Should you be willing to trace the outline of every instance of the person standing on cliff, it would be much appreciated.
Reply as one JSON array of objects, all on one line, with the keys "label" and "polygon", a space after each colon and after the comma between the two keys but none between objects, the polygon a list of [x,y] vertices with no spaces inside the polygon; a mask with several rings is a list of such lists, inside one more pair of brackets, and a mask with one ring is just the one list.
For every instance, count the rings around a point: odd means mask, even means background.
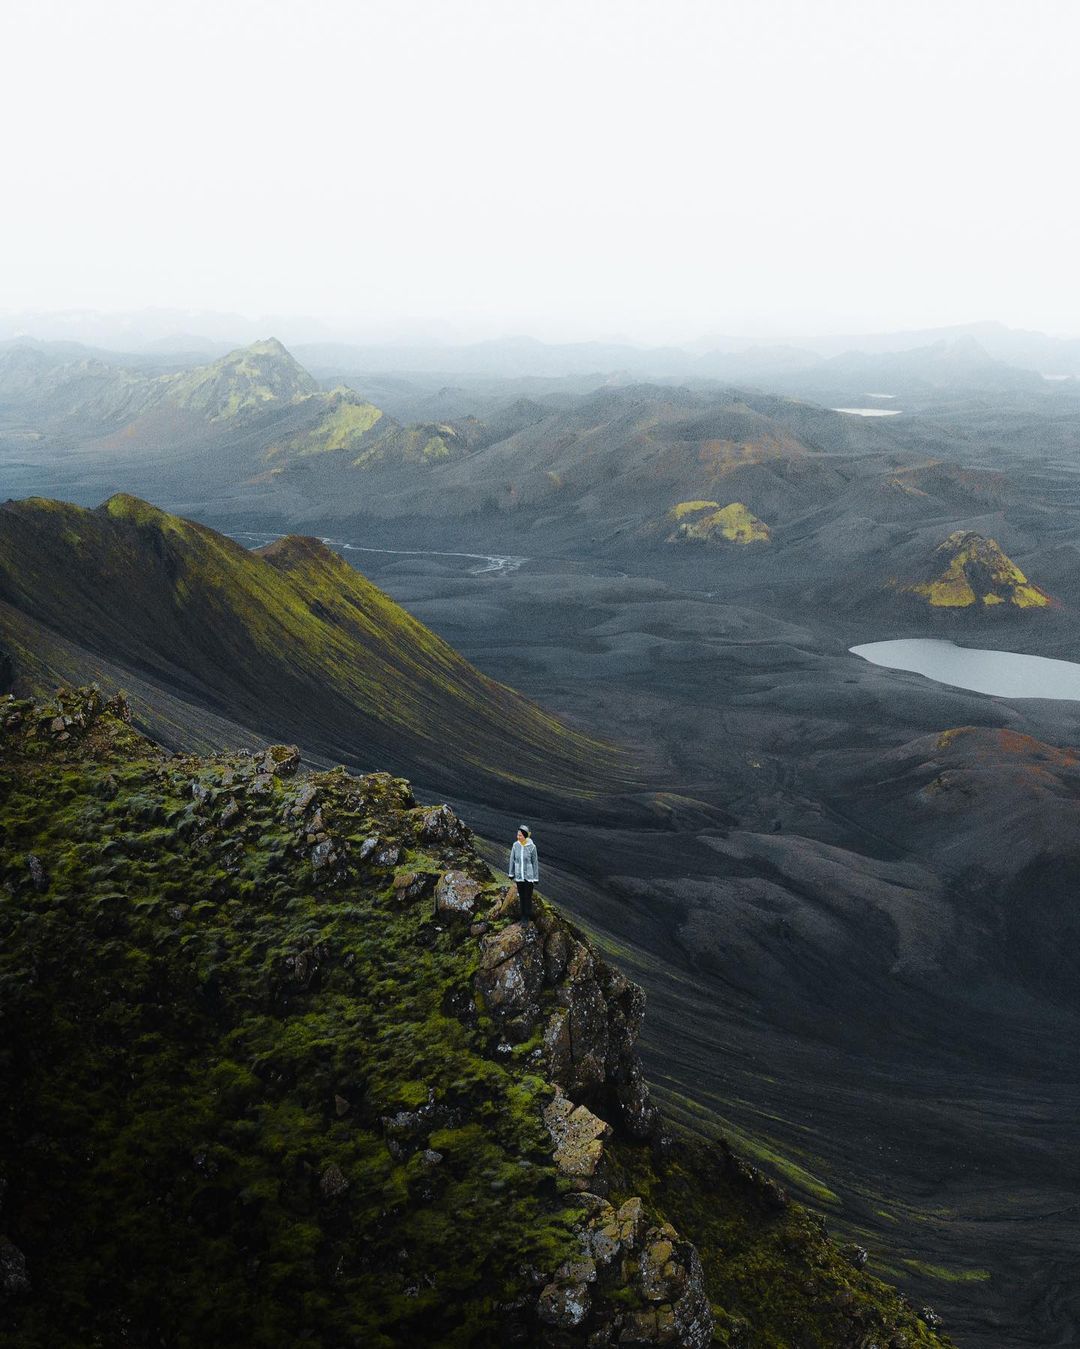
[{"label": "person standing on cliff", "polygon": [[510,855],[508,871],[508,877],[514,881],[520,901],[520,915],[523,922],[531,921],[533,916],[532,903],[533,885],[539,881],[538,855],[536,847],[530,836],[530,829],[523,824],[518,830]]}]

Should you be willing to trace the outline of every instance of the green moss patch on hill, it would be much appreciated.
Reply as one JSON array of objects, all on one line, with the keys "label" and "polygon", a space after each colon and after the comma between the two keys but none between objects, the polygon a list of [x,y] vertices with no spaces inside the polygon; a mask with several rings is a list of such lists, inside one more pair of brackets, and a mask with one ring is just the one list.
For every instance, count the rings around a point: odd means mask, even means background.
[{"label": "green moss patch on hill", "polygon": [[542,900],[535,926],[517,923],[504,886],[475,854],[467,828],[445,807],[417,806],[406,783],[386,774],[298,773],[295,748],[201,758],[167,754],[131,730],[124,701],[65,689],[50,704],[10,698],[0,703],[0,1062],[8,1087],[0,1104],[0,1335],[31,1349],[122,1343],[293,1345],[675,1344],[735,1345],[947,1344],[893,1294],[843,1258],[809,1217],[727,1150],[661,1134],[634,1047],[642,996]]},{"label": "green moss patch on hill", "polygon": [[770,529],[741,502],[732,502],[720,509],[715,501],[702,501],[679,502],[668,514],[666,523],[675,527],[667,539],[667,543],[714,543],[723,540],[738,544],[769,542]]},{"label": "green moss patch on hill", "polygon": [[1051,598],[1038,587],[1032,584],[1021,570],[1003,551],[997,542],[969,531],[953,532],[935,551],[935,566],[945,562],[944,570],[925,580],[902,585],[901,590],[925,598],[932,607],[957,608],[1005,606],[1024,609],[1048,607]]}]

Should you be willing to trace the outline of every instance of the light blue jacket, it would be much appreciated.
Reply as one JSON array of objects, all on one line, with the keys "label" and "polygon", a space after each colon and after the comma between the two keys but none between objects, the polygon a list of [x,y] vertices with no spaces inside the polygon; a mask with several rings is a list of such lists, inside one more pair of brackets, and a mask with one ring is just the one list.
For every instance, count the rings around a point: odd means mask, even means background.
[{"label": "light blue jacket", "polygon": [[519,841],[515,840],[510,854],[508,876],[515,881],[525,881],[538,882],[539,878],[538,856],[536,846],[529,838],[523,846]]}]

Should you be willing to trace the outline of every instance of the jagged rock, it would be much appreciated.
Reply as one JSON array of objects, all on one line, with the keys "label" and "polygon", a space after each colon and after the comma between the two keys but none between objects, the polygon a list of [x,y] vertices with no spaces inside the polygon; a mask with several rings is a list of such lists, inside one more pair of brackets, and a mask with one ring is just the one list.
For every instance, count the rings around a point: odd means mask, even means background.
[{"label": "jagged rock", "polygon": [[657,1312],[653,1309],[628,1313],[618,1340],[620,1346],[649,1346],[657,1343]]},{"label": "jagged rock", "polygon": [[241,813],[240,807],[235,798],[230,798],[226,804],[221,814],[219,822],[222,828],[227,828],[238,819]]},{"label": "jagged rock", "polygon": [[539,1297],[537,1309],[540,1319],[549,1325],[561,1329],[570,1329],[580,1326],[588,1317],[591,1306],[591,1298],[588,1286],[584,1284],[560,1284],[552,1282],[543,1289]]},{"label": "jagged rock", "polygon": [[335,1113],[339,1119],[348,1114],[351,1108],[350,1102],[339,1094],[334,1095]]},{"label": "jagged rock", "polygon": [[514,923],[500,932],[482,938],[480,962],[475,977],[475,986],[493,1017],[502,1023],[514,1018],[524,1018],[527,1022],[540,1014],[536,1000],[543,983],[543,956],[540,935],[533,926]]},{"label": "jagged rock", "polygon": [[595,1283],[597,1278],[596,1264],[591,1257],[585,1256],[576,1260],[564,1262],[555,1273],[555,1282],[574,1283]]},{"label": "jagged rock", "polygon": [[852,1243],[842,1247],[842,1253],[856,1269],[862,1269],[866,1266],[868,1259],[868,1251],[864,1248],[857,1244]]},{"label": "jagged rock", "polygon": [[437,912],[468,915],[472,913],[483,888],[464,872],[457,870],[450,870],[441,877],[436,887],[435,902]]},{"label": "jagged rock", "polygon": [[[710,1303],[706,1290],[703,1268],[696,1248],[690,1242],[678,1240],[675,1247],[676,1272],[681,1271],[681,1295],[673,1302],[674,1341],[688,1349],[703,1349],[712,1342],[714,1326]],[[672,1278],[671,1282],[679,1287],[680,1278]]]},{"label": "jagged rock", "polygon": [[32,885],[35,891],[42,892],[48,887],[48,876],[40,857],[36,854],[30,852],[27,856],[27,865]]},{"label": "jagged rock", "polygon": [[553,1157],[558,1170],[569,1177],[586,1178],[594,1176],[603,1156],[603,1144],[613,1133],[611,1126],[583,1106],[578,1105],[559,1092],[543,1110],[543,1119],[552,1139],[554,1150]]},{"label": "jagged rock", "polygon": [[556,986],[560,1006],[551,1016],[543,1034],[548,1076],[569,1094],[607,1113],[614,1106],[618,1124],[633,1138],[647,1139],[654,1128],[657,1116],[635,1044],[644,1014],[645,996],[640,988],[596,958],[584,939],[575,938],[553,915],[542,915],[537,925],[544,938],[545,978]]},{"label": "jagged rock", "polygon": [[259,769],[261,773],[277,776],[290,776],[296,772],[300,763],[300,751],[296,745],[274,745],[267,748],[259,762]]},{"label": "jagged rock", "polygon": [[400,850],[396,845],[388,845],[374,854],[374,861],[379,865],[385,867],[391,867],[396,865],[401,855]]},{"label": "jagged rock", "polygon": [[544,945],[545,967],[545,974],[547,982],[554,985],[560,982],[565,972],[570,950],[570,940],[564,928],[558,925],[553,925],[553,930],[546,936]]},{"label": "jagged rock", "polygon": [[454,813],[448,805],[443,804],[433,807],[420,809],[417,831],[419,839],[426,844],[461,846],[468,844],[472,836],[471,831]]},{"label": "jagged rock", "polygon": [[601,1227],[600,1231],[608,1234],[614,1241],[618,1249],[624,1252],[635,1250],[641,1241],[644,1228],[644,1213],[642,1201],[639,1197],[632,1197],[624,1202],[617,1211],[613,1211],[610,1222]]},{"label": "jagged rock", "polygon": [[671,1284],[675,1268],[672,1261],[674,1250],[673,1242],[666,1237],[660,1237],[651,1232],[650,1240],[643,1251],[639,1267],[639,1281],[643,1295],[650,1301],[658,1302],[670,1299],[671,1293]]},{"label": "jagged rock", "polygon": [[257,796],[269,794],[273,789],[273,782],[274,780],[272,775],[259,772],[252,780],[248,789],[250,793]]},{"label": "jagged rock", "polygon": [[431,893],[439,877],[434,873],[404,871],[395,875],[393,886],[395,898],[402,903],[413,903]]},{"label": "jagged rock", "polygon": [[621,1109],[621,1124],[631,1136],[638,1139],[646,1139],[655,1127],[658,1116],[656,1108],[651,1102],[650,1088],[639,1059],[635,1056],[634,1060],[626,1067],[626,1080],[616,1083],[616,1097]]},{"label": "jagged rock", "polygon": [[5,1236],[0,1236],[0,1298],[6,1299],[29,1291],[31,1284],[24,1255],[20,1249]]},{"label": "jagged rock", "polygon": [[286,807],[287,814],[296,817],[304,814],[317,797],[317,789],[312,783],[304,783],[288,803]]},{"label": "jagged rock", "polygon": [[325,867],[332,865],[338,860],[333,841],[329,839],[324,839],[313,848],[311,854],[311,862],[313,869],[317,871]]},{"label": "jagged rock", "polygon": [[205,784],[196,779],[191,782],[191,794],[194,800],[200,803],[205,802],[210,795],[210,788]]},{"label": "jagged rock", "polygon": [[377,835],[372,835],[364,838],[357,850],[356,855],[359,861],[366,861],[379,846],[380,840]]},{"label": "jagged rock", "polygon": [[324,1198],[338,1198],[349,1189],[349,1183],[338,1166],[332,1163],[322,1174],[319,1185],[320,1191]]},{"label": "jagged rock", "polygon": [[283,957],[281,964],[282,973],[279,985],[279,992],[290,990],[308,991],[325,963],[329,960],[332,954],[332,947],[326,943],[320,943],[301,949]]},{"label": "jagged rock", "polygon": [[392,1116],[382,1117],[381,1124],[387,1136],[398,1141],[414,1141],[424,1134],[426,1127],[426,1122],[423,1116],[417,1111],[398,1111]]}]

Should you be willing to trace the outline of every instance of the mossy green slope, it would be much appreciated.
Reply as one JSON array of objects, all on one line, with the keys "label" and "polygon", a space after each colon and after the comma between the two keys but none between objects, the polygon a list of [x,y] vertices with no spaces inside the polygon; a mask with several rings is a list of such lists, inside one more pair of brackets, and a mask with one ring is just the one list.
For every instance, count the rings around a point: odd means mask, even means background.
[{"label": "mossy green slope", "polygon": [[[528,1070],[528,1045],[496,1062],[485,1026],[455,1017],[456,995],[467,993],[478,952],[432,922],[431,906],[404,903],[394,877],[463,865],[487,883],[487,868],[458,846],[424,843],[425,818],[401,780],[330,773],[292,781],[248,758],[167,758],[130,730],[112,707],[72,695],[38,718],[27,704],[5,706],[4,811],[2,1002],[4,1091],[2,1119],[6,1229],[17,1231],[38,1296],[0,1312],[8,1343],[35,1346],[136,1343],[269,1345],[308,1344],[489,1343],[496,1303],[519,1290],[521,1264],[553,1269],[571,1253],[579,1200],[557,1177],[539,1107],[552,1090]],[[386,1119],[429,1106],[429,1133],[443,1156],[393,1155]],[[308,835],[331,831],[339,857],[321,864]],[[25,859],[40,856],[47,879],[36,888]],[[74,713],[70,733],[47,728]]]},{"label": "mossy green slope", "polygon": [[311,425],[273,445],[266,451],[266,458],[271,461],[294,459],[329,453],[355,451],[384,417],[381,410],[348,388],[338,388],[327,394],[313,395],[312,399],[318,401],[319,413]]},{"label": "mossy green slope", "polygon": [[201,415],[212,421],[226,421],[269,404],[294,401],[319,392],[319,384],[276,339],[271,338],[236,350],[217,361],[180,374],[159,377],[154,383],[156,392],[172,406]]},{"label": "mossy green slope", "polygon": [[368,766],[385,765],[443,786],[504,792],[511,783],[530,790],[586,791],[630,777],[629,766],[615,750],[571,730],[507,687],[488,679],[316,539],[289,538],[256,555],[209,529],[170,515],[132,497],[116,496],[95,511],[34,498],[0,507],[0,601],[11,627],[18,613],[88,650],[270,737],[296,739],[308,749]]},{"label": "mossy green slope", "polygon": [[342,387],[327,393],[314,394],[298,401],[308,415],[307,424],[270,445],[261,456],[272,472],[276,473],[298,464],[308,472],[313,468],[342,475],[347,479],[357,470],[384,470],[393,472],[403,467],[429,467],[464,455],[469,450],[468,437],[456,427],[445,423],[402,425],[350,389]]},{"label": "mossy green slope", "polygon": [[[137,1344],[174,1346],[660,1344],[717,1345],[775,1346],[947,1345],[892,1292],[848,1263],[810,1218],[726,1149],[662,1135],[647,1109],[621,1116],[617,1101],[647,1101],[632,1051],[641,996],[542,901],[532,962],[491,958],[529,947],[463,825],[444,807],[416,807],[406,783],[387,775],[295,774],[296,752],[281,746],[255,755],[169,756],[131,730],[122,701],[70,689],[50,703],[0,702],[0,1012],[1,1343],[36,1349]],[[577,1108],[610,1141],[574,1150],[550,1123],[566,1091],[586,1092],[608,1122]],[[506,968],[534,982],[527,1016],[499,1020],[516,991]]]}]

